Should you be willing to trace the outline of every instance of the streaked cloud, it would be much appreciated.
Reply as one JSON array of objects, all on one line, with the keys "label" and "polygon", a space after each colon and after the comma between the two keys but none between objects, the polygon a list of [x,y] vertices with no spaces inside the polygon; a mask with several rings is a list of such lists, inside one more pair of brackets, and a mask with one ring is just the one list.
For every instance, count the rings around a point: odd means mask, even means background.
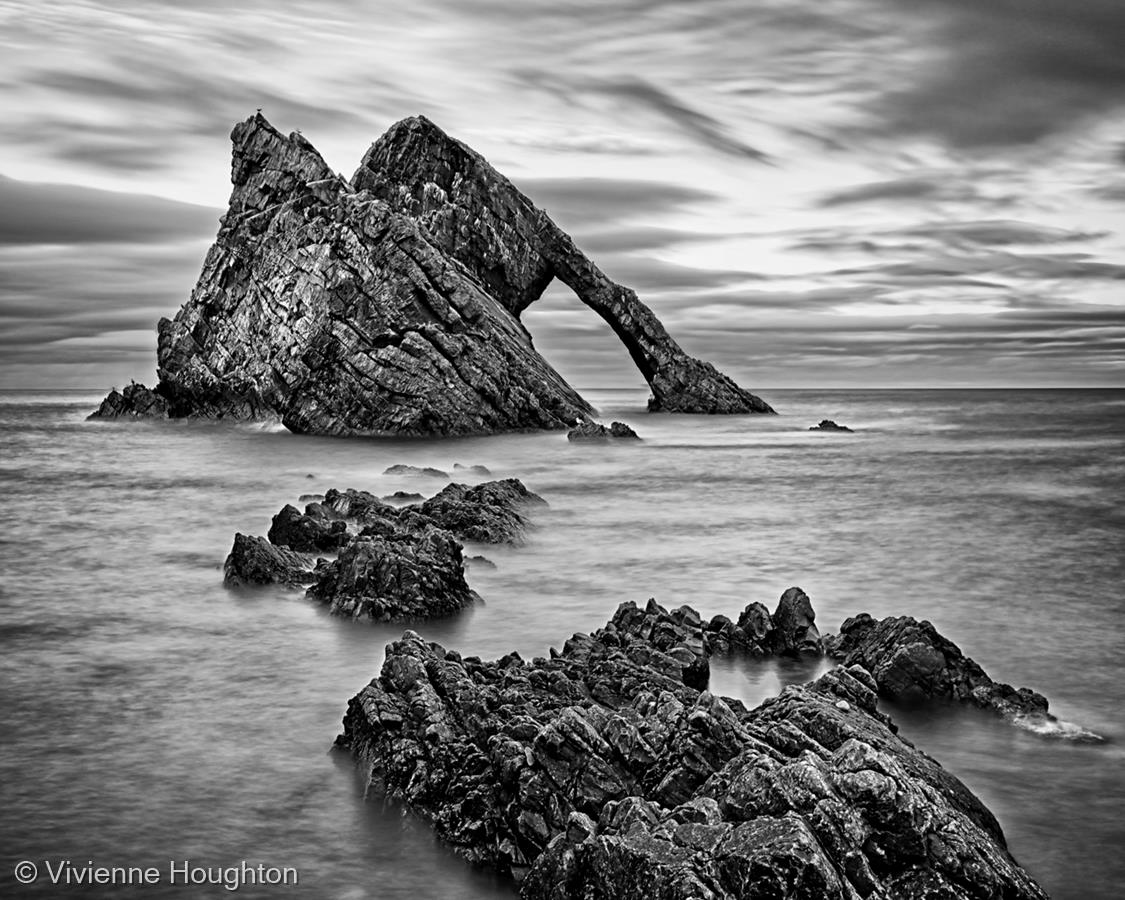
[{"label": "streaked cloud", "polygon": [[[421,112],[481,152],[569,231],[607,273],[638,290],[687,348],[755,384],[1016,379],[1023,383],[1120,383],[1125,235],[1121,142],[1125,127],[1125,8],[1116,0],[961,0],[800,2],[528,0],[424,0],[405,6],[338,0],[323,3],[102,0],[63,5],[0,0],[0,99],[6,111],[0,185],[0,379],[4,384],[118,382],[152,373],[155,323],[187,298],[228,192],[230,127],[260,106],[281,131],[301,129],[339,172],[351,173],[370,142],[397,118]],[[636,381],[627,357],[601,321],[557,284],[525,315],[539,346],[578,384]]]}]

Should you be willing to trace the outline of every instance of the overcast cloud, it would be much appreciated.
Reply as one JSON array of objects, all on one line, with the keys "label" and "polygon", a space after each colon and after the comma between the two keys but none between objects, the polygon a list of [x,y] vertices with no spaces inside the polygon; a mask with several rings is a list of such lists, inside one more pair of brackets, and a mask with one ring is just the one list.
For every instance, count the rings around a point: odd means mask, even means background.
[{"label": "overcast cloud", "polygon": [[[0,96],[5,122],[0,164],[0,386],[96,386],[153,378],[156,322],[187,299],[229,192],[229,131],[258,106],[283,131],[300,129],[341,173],[351,174],[369,143],[398,118],[421,112],[480,151],[576,237],[607,273],[637,289],[681,343],[753,388],[799,384],[1122,384],[1125,376],[1125,7],[1117,0],[839,0],[830,4],[784,0],[475,1],[427,0],[406,4],[335,0],[318,3],[130,0],[52,4],[0,0]],[[625,354],[596,316],[557,285],[525,315],[539,347],[578,385],[640,383]]]}]

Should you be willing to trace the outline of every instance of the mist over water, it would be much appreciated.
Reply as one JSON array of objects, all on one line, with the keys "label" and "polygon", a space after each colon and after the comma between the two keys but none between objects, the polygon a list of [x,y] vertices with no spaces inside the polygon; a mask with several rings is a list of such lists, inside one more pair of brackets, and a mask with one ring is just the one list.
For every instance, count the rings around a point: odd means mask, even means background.
[{"label": "mist over water", "polygon": [[[572,445],[559,433],[438,441],[330,439],[298,436],[261,427],[191,422],[86,423],[96,396],[27,392],[0,395],[0,472],[8,513],[0,544],[0,890],[7,896],[58,897],[48,881],[23,889],[12,880],[12,865],[23,859],[166,867],[171,859],[210,867],[261,863],[298,868],[301,884],[283,895],[324,898],[511,897],[515,888],[454,858],[421,822],[362,796],[363,784],[349,760],[328,753],[348,700],[378,672],[385,645],[405,627],[335,620],[294,590],[224,590],[221,567],[236,531],[264,534],[281,505],[332,487],[433,494],[446,480],[381,475],[390,464],[488,466],[496,477],[518,477],[551,504],[534,512],[535,529],[521,549],[466,546],[497,565],[469,568],[469,583],[486,601],[458,618],[410,626],[433,641],[489,659],[515,649],[528,658],[603,624],[621,601],[648,599],[734,617],[751,600],[771,606],[794,583],[808,591],[824,633],[858,611],[926,617],[997,679],[1043,691],[1058,717],[1109,738],[1102,746],[1047,739],[969,709],[888,709],[905,735],[963,780],[998,815],[1013,853],[1055,898],[1112,898],[1125,881],[1123,752],[1125,577],[1125,391],[761,391],[782,414],[776,417],[646,416],[642,391],[586,391],[606,419],[625,419],[645,438],[640,444]],[[719,658],[712,661],[712,690],[752,704],[820,673],[823,664]],[[106,888],[103,896],[185,896],[183,887]],[[857,429],[853,435],[807,432],[825,416]],[[281,896],[246,886],[238,896]]]}]

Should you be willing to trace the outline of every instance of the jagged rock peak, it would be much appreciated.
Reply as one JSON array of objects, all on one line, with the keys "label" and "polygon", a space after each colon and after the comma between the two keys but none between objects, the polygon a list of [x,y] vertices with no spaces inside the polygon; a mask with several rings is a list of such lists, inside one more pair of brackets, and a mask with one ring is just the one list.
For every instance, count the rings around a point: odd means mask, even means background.
[{"label": "jagged rock peak", "polygon": [[285,137],[259,113],[235,125],[231,133],[233,147],[231,177],[233,188],[229,203],[229,213],[237,215],[258,212],[315,187],[326,197],[349,188],[348,182],[333,172],[313,145],[297,131]]}]

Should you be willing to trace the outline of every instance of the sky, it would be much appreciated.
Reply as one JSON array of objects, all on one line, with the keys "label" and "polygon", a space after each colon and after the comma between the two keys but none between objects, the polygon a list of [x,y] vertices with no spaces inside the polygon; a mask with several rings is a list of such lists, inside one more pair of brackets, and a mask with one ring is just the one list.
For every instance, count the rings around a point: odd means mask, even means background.
[{"label": "sky", "polygon": [[[350,177],[370,143],[399,118],[422,113],[479,151],[549,213],[608,274],[638,291],[685,349],[716,364],[746,387],[1125,386],[1125,5],[1118,0],[550,0],[247,2],[133,0],[0,2],[0,388],[103,388],[155,378],[155,326],[187,300],[230,193],[230,128],[259,108],[280,131],[301,131],[337,170]],[[644,385],[610,330],[563,286],[554,285],[523,316],[540,350],[576,386]]]}]

